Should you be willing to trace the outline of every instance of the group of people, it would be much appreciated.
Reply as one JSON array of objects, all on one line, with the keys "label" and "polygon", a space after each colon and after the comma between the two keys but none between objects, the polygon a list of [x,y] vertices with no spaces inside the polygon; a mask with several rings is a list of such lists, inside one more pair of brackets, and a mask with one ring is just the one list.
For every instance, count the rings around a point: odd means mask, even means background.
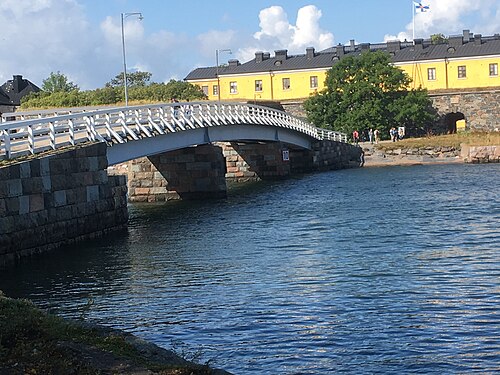
[{"label": "group of people", "polygon": [[[358,130],[354,130],[352,134],[353,141],[356,146],[359,142],[368,140],[372,144],[378,144],[380,138],[380,133],[378,129],[371,128],[365,132],[365,137],[361,136]],[[395,142],[404,138],[405,134],[405,127],[397,127],[399,128],[392,127],[389,132],[390,137],[391,141]]]},{"label": "group of people", "polygon": [[[369,141],[371,144],[376,143],[374,144],[378,144],[379,140],[379,130],[377,129],[373,130],[373,128],[370,128],[367,132]],[[353,136],[353,140],[356,145],[359,143],[360,139],[360,135],[358,131],[359,130],[354,130],[352,136]]]},{"label": "group of people", "polygon": [[403,139],[405,135],[405,129],[404,127],[400,127],[397,129],[394,127],[392,127],[389,132],[392,143]]}]

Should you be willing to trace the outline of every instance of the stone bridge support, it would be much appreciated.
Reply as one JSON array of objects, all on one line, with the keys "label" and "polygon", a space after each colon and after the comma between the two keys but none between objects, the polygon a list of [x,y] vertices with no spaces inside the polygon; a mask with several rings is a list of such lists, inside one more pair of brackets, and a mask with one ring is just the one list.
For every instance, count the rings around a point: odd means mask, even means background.
[{"label": "stone bridge support", "polygon": [[220,147],[208,144],[176,150],[134,160],[127,163],[127,169],[129,193],[129,202],[157,202],[180,199],[193,200],[211,198],[220,198],[226,196],[226,185],[225,176],[226,168],[224,158]]},{"label": "stone bridge support", "polygon": [[0,168],[0,266],[15,261],[21,257],[67,245],[83,240],[97,237],[114,230],[125,228],[128,219],[125,178],[118,176],[108,176],[107,171],[106,144],[101,143],[81,146],[74,149],[10,164]]},{"label": "stone bridge support", "polygon": [[287,178],[291,175],[290,156],[290,151],[288,147],[279,142],[255,143],[248,143],[232,142],[230,143],[221,143],[227,167],[226,180],[233,182],[241,182],[252,181]]},{"label": "stone bridge support", "polygon": [[333,141],[313,141],[312,150],[293,148],[279,142],[223,142],[196,146],[168,152],[131,161],[118,167],[114,173],[123,173],[128,175],[129,202],[158,202],[181,199],[185,200],[219,198],[227,197],[227,182],[238,183],[251,181],[285,179],[294,174],[356,167],[360,165],[361,148],[355,146]]}]

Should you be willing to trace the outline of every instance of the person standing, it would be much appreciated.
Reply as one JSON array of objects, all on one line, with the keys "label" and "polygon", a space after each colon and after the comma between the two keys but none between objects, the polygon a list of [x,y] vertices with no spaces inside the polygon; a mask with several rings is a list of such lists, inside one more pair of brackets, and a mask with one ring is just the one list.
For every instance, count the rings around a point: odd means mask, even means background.
[{"label": "person standing", "polygon": [[392,142],[396,142],[397,138],[397,131],[395,127],[392,127],[390,130],[390,134],[391,140]]},{"label": "person standing", "polygon": [[370,128],[368,132],[368,135],[370,143],[373,144],[373,137],[374,133],[372,128]]},{"label": "person standing", "polygon": [[355,145],[358,145],[359,139],[359,132],[356,130],[354,130],[353,133],[353,140]]},{"label": "person standing", "polygon": [[379,138],[379,130],[377,129],[375,129],[373,133],[375,140],[375,144],[378,144]]}]

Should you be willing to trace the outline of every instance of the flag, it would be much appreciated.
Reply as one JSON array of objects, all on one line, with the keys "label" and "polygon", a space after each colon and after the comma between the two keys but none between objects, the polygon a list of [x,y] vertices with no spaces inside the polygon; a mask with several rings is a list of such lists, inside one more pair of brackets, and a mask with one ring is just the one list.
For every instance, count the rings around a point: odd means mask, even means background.
[{"label": "flag", "polygon": [[421,12],[427,12],[430,8],[430,7],[421,3],[414,2],[416,12],[418,13]]}]

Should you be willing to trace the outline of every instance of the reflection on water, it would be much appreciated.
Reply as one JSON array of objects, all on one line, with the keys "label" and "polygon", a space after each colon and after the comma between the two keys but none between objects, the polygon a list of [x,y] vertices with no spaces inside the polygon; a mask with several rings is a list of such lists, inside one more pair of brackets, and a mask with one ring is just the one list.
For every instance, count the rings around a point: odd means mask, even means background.
[{"label": "reflection on water", "polygon": [[[191,353],[201,351],[203,360],[238,374],[321,374],[334,372],[361,373],[492,373],[500,369],[500,282],[500,206],[498,165],[441,165],[409,167],[377,168],[331,172],[273,183],[260,183],[233,193],[227,200],[147,206],[131,205],[131,219],[128,231],[32,260],[3,274],[0,286],[9,296],[32,298],[38,304],[65,316],[80,317],[133,332],[166,348],[176,347]],[[89,298],[95,302],[88,308]]]}]

